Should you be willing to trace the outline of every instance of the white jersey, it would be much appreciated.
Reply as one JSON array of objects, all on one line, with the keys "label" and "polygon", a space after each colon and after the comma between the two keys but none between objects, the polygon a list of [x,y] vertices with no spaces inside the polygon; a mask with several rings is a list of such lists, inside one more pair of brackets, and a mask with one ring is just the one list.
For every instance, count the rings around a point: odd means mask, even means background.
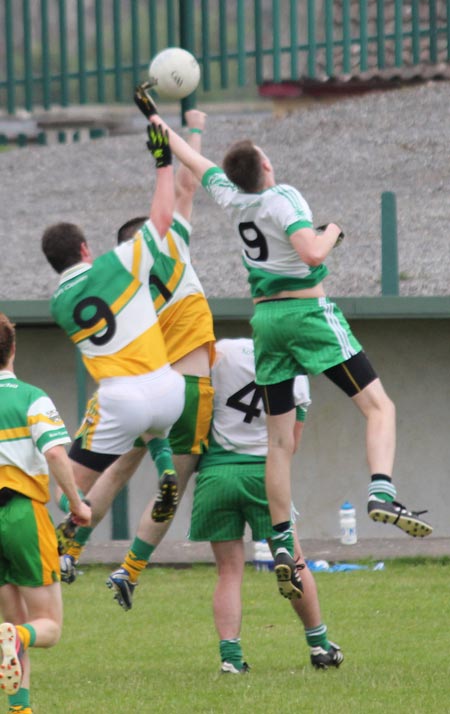
[{"label": "white jersey", "polygon": [[[262,391],[255,383],[254,343],[250,338],[220,339],[216,344],[216,360],[212,369],[212,384],[215,391],[214,397],[213,418],[210,436],[210,449],[201,459],[201,468],[218,463],[242,462],[250,460],[265,460],[268,449],[268,442],[265,411],[263,406]],[[294,397],[296,406],[306,413],[311,402],[308,377],[302,375],[296,378],[294,384]]]},{"label": "white jersey", "polygon": [[249,273],[248,277],[253,297],[269,296],[283,290],[304,289],[315,285],[322,281],[328,271],[324,264],[312,268],[301,260],[290,239],[291,235],[299,229],[312,226],[312,215],[309,205],[296,188],[285,184],[279,184],[255,194],[244,193],[227,178],[223,170],[216,166],[206,171],[202,179],[203,186],[215,201],[230,214],[234,227],[244,246],[242,254],[244,264]]}]

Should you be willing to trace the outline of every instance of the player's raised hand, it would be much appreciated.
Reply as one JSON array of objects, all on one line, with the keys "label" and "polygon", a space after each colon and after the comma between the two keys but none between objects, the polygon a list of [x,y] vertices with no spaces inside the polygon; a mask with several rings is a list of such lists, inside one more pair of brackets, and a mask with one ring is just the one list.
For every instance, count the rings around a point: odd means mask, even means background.
[{"label": "player's raised hand", "polygon": [[135,87],[134,94],[134,102],[148,120],[152,115],[158,114],[157,106],[150,95],[150,89],[155,85],[148,81],[146,81]]},{"label": "player's raised hand", "polygon": [[147,146],[148,149],[155,159],[157,169],[166,167],[172,164],[172,154],[169,141],[168,131],[164,130],[162,126],[151,122],[147,128],[148,137]]},{"label": "player's raised hand", "polygon": [[186,111],[184,115],[187,127],[190,129],[197,130],[201,132],[203,131],[205,126],[207,115],[206,113],[196,109],[191,109]]}]

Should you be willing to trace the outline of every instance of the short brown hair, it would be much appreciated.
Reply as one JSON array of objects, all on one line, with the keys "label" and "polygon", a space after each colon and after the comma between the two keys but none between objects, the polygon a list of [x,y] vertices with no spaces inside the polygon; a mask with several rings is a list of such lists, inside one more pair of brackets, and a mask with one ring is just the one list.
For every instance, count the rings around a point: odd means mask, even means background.
[{"label": "short brown hair", "polygon": [[48,227],[44,232],[41,242],[42,249],[49,263],[57,273],[61,273],[68,268],[81,261],[81,246],[87,242],[81,230],[76,224],[61,222]]},{"label": "short brown hair", "polygon": [[254,193],[262,190],[264,181],[264,176],[261,153],[251,140],[245,139],[233,143],[227,151],[223,160],[223,168],[227,177],[243,191],[247,193]]},{"label": "short brown hair", "polygon": [[8,362],[11,356],[15,342],[15,326],[4,313],[0,312],[0,369],[4,369]]},{"label": "short brown hair", "polygon": [[129,220],[121,226],[118,230],[117,236],[117,240],[118,244],[126,241],[132,238],[136,233],[149,218],[144,216],[144,217],[136,217]]}]

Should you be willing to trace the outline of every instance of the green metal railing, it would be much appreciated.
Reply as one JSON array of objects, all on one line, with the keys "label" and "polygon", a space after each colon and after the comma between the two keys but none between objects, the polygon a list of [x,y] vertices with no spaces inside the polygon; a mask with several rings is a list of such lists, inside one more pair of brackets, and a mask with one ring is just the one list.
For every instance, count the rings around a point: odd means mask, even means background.
[{"label": "green metal railing", "polygon": [[31,111],[36,107],[68,106],[72,104],[129,102],[132,87],[144,78],[150,58],[166,46],[179,45],[195,53],[203,69],[199,96],[205,93],[221,96],[226,89],[238,96],[247,96],[266,80],[275,81],[345,75],[369,70],[450,62],[450,0],[265,0],[0,0],[0,108],[13,115],[20,107]]}]

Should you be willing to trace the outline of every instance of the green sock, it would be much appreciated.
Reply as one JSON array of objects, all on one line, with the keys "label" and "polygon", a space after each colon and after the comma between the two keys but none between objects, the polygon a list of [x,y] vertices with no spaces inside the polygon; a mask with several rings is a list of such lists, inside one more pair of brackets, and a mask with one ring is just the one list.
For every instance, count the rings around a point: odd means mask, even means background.
[{"label": "green sock", "polygon": [[235,639],[225,640],[221,640],[219,644],[220,653],[221,661],[225,661],[229,662],[234,665],[238,669],[242,669],[243,663],[243,658],[241,646],[239,637]]},{"label": "green sock", "polygon": [[142,540],[136,536],[133,541],[130,547],[130,551],[132,551],[135,556],[137,560],[143,560],[148,561],[150,558],[156,546],[153,545]]},{"label": "green sock", "polygon": [[77,528],[75,540],[78,544],[84,546],[88,541],[94,529],[90,527],[83,527],[81,526]]},{"label": "green sock", "polygon": [[[68,513],[70,512],[69,500],[65,494],[63,493],[60,498],[58,504],[59,507],[63,512]],[[82,500],[84,497],[84,493],[80,490],[82,489],[77,489],[80,497]]]},{"label": "green sock", "polygon": [[152,438],[147,444],[147,448],[149,451],[157,469],[160,478],[166,470],[175,471],[172,458],[172,449],[169,440],[166,438],[163,439],[159,438]]},{"label": "green sock", "polygon": [[136,584],[141,572],[147,567],[148,561],[155,548],[155,546],[143,541],[136,536],[122,563],[121,567],[126,569],[130,576],[130,582]]},{"label": "green sock", "polygon": [[397,494],[396,489],[389,476],[382,474],[373,474],[371,478],[371,482],[368,489],[369,497],[373,496],[385,502],[391,502],[395,500]]},{"label": "green sock", "polygon": [[319,646],[326,650],[330,649],[330,644],[327,638],[327,629],[326,625],[322,624],[318,626],[313,628],[305,628],[305,633],[307,644],[311,647],[315,647]]},{"label": "green sock", "polygon": [[25,708],[30,706],[30,698],[29,689],[24,688],[22,687],[13,695],[8,696],[8,702],[10,707],[16,706],[20,706]]},{"label": "green sock", "polygon": [[273,527],[272,532],[271,538],[273,546],[275,552],[278,548],[282,547],[286,548],[291,556],[294,557],[294,546],[293,529],[291,524],[287,529],[282,531],[278,530],[277,527]]}]

